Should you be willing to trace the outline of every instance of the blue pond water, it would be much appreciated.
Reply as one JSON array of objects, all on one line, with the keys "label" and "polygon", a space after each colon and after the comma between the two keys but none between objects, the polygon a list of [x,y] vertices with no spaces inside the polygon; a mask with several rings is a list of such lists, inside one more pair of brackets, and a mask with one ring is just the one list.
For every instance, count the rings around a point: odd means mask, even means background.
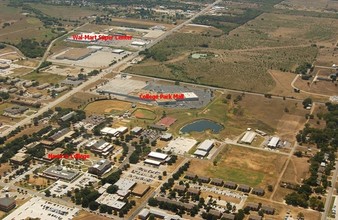
[{"label": "blue pond water", "polygon": [[207,130],[211,130],[214,133],[219,133],[223,128],[223,126],[217,123],[210,120],[206,120],[202,119],[204,120],[198,120],[192,123],[188,124],[183,127],[182,127],[180,131],[183,133],[196,132],[203,132]]}]

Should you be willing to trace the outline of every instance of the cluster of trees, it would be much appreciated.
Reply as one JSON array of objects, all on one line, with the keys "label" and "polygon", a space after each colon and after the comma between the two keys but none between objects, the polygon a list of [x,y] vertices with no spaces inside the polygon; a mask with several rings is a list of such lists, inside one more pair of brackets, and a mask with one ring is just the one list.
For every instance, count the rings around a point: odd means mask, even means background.
[{"label": "cluster of trees", "polygon": [[168,59],[168,57],[167,57],[169,53],[169,51],[163,50],[150,49],[146,49],[143,51],[139,52],[140,55],[144,55],[147,58],[151,58],[157,61],[164,62],[162,61],[167,61]]},{"label": "cluster of trees", "polygon": [[190,166],[190,162],[185,163],[181,168],[180,166],[179,170],[175,173],[173,175],[173,179],[178,180],[183,173],[188,170],[189,166]]},{"label": "cluster of trees", "polygon": [[[86,116],[85,111],[81,110],[74,110],[71,108],[65,108],[57,107],[54,109],[58,112],[57,113],[53,118],[52,120],[57,122],[60,126],[60,127],[64,128],[66,127],[70,127],[70,123],[75,123],[80,121],[86,118]],[[66,121],[59,120],[61,117],[73,111],[77,114],[74,114],[72,118]]]},{"label": "cluster of trees", "polygon": [[[327,178],[334,166],[335,160],[335,156],[338,146],[338,142],[337,138],[338,134],[338,104],[326,103],[328,113],[321,116],[326,122],[326,127],[322,129],[312,128],[307,124],[303,130],[298,133],[296,137],[298,142],[301,144],[305,143],[310,144],[314,144],[321,150],[315,156],[310,159],[310,167],[309,169],[311,174],[309,178],[305,179],[302,186],[295,190],[297,191],[289,194],[285,197],[286,203],[291,205],[305,207],[305,208],[310,207],[317,210],[322,211],[324,206],[320,196],[315,197],[311,197],[312,193],[322,194],[330,183],[328,182]],[[319,186],[317,180],[318,176],[318,170],[321,165],[321,162],[325,161],[325,156],[327,158],[325,170],[322,176],[320,185]]]},{"label": "cluster of trees", "polygon": [[[52,126],[47,126],[47,127],[40,130],[41,131],[36,132],[29,136],[28,135],[24,135],[20,137],[15,139],[12,141],[4,145],[4,146],[0,148],[0,153],[2,153],[2,157],[0,159],[0,163],[4,163],[8,161],[8,159],[14,156],[17,152],[19,150],[25,146],[33,142],[38,141],[41,139],[42,135],[43,135],[49,131],[50,131],[51,127]],[[3,144],[5,139],[2,138],[1,141],[2,145]]]},{"label": "cluster of trees", "polygon": [[0,49],[4,49],[6,46],[4,44],[0,43]]},{"label": "cluster of trees", "polygon": [[52,65],[52,62],[48,61],[43,61],[39,67],[37,68],[37,72],[41,69],[49,66]]},{"label": "cluster of trees", "polygon": [[9,99],[10,96],[9,93],[5,92],[0,92],[0,101]]},{"label": "cluster of trees", "polygon": [[296,68],[295,73],[300,74],[306,74],[309,68],[310,70],[312,66],[311,64],[306,62],[307,63],[304,63],[300,65]]},{"label": "cluster of trees", "polygon": [[75,196],[71,199],[77,204],[75,205],[79,205],[81,204],[83,208],[87,208],[88,206],[91,210],[95,210],[98,209],[99,205],[97,202],[94,201],[101,195],[97,191],[91,188],[87,187],[84,188],[80,189],[75,189]]},{"label": "cluster of trees", "polygon": [[93,70],[87,74],[89,75],[87,76],[95,76],[99,74],[101,72],[98,70]]},{"label": "cluster of trees", "polygon": [[37,9],[32,7],[31,5],[26,4],[22,6],[22,9],[30,13],[35,14],[38,19],[42,22],[45,27],[52,26],[62,26],[62,23],[60,23],[58,18],[52,17],[43,13],[43,12]]},{"label": "cluster of trees", "polygon": [[97,136],[98,136],[102,133],[100,132],[105,126],[106,128],[106,125],[110,124],[112,119],[111,118],[107,118],[105,121],[97,125],[93,128],[93,134]]},{"label": "cluster of trees", "polygon": [[114,172],[113,173],[106,177],[101,179],[102,186],[103,185],[106,183],[115,184],[120,178],[121,173],[122,175],[122,171],[120,170],[118,170]]},{"label": "cluster of trees", "polygon": [[[198,16],[194,21],[194,23],[202,24],[203,25],[213,26],[217,28],[222,30],[225,34],[227,34],[232,30],[237,27],[255,18],[264,12],[262,11],[257,9],[247,8],[243,14],[239,14],[235,16],[230,16],[226,15],[218,16],[206,15]],[[228,24],[231,23],[233,24]]]},{"label": "cluster of trees", "polygon": [[135,164],[138,163],[139,159],[144,155],[148,154],[149,153],[151,149],[148,145],[149,143],[149,139],[145,138],[144,139],[142,135],[139,140],[139,143],[135,142],[135,141],[130,144],[135,147],[135,150],[131,155],[129,159],[129,161],[131,164]]},{"label": "cluster of trees", "polygon": [[15,46],[26,56],[30,58],[42,57],[46,48],[40,43],[38,42],[34,39],[21,39],[21,41],[16,45]]}]

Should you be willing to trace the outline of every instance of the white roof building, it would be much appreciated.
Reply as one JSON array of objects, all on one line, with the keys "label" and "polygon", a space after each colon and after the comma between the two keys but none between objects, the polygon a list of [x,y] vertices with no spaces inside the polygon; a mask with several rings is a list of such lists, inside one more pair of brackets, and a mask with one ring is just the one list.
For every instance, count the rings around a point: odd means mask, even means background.
[{"label": "white roof building", "polygon": [[131,189],[132,187],[136,185],[136,182],[133,181],[128,179],[120,178],[114,185],[118,187],[120,191],[121,190],[126,190],[126,191]]},{"label": "white roof building", "polygon": [[152,152],[149,153],[148,156],[149,157],[161,160],[165,160],[168,156],[169,155],[157,152],[152,151]]},{"label": "white roof building", "polygon": [[193,92],[185,92],[183,93],[184,97],[184,100],[197,100],[200,98]]},{"label": "white roof building", "polygon": [[211,150],[214,145],[214,141],[212,140],[205,140],[196,148],[199,150],[205,151],[207,152]]},{"label": "white roof building", "polygon": [[137,41],[133,41],[131,44],[131,45],[136,46],[143,46],[147,44],[145,42]]},{"label": "white roof building", "polygon": [[113,53],[119,54],[124,52],[124,50],[120,49],[113,49],[112,52]]},{"label": "white roof building", "polygon": [[242,143],[244,143],[251,144],[254,139],[256,135],[256,133],[252,131],[247,131],[240,141]]},{"label": "white roof building", "polygon": [[209,153],[206,151],[200,150],[196,150],[194,153],[194,155],[204,157]]},{"label": "white roof building", "polygon": [[120,198],[121,197],[116,194],[109,194],[105,192],[100,197],[96,199],[96,202],[100,204],[104,204],[113,208],[114,209],[119,210],[123,208],[126,204],[125,202],[119,201]]},{"label": "white roof building", "polygon": [[144,162],[144,163],[153,165],[160,166],[161,164],[161,162],[159,161],[154,160],[150,159],[146,159]]},{"label": "white roof building", "polygon": [[268,147],[275,148],[276,148],[280,140],[280,138],[278,137],[272,137],[268,144]]}]

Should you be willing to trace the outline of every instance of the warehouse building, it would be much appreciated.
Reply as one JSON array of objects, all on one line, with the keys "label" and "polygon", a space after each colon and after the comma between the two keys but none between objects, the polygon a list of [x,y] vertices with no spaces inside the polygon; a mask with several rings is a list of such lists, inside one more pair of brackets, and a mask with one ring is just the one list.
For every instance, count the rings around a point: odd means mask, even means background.
[{"label": "warehouse building", "polygon": [[157,152],[150,152],[148,155],[148,157],[144,162],[147,164],[158,166],[164,163],[168,159],[168,155],[166,154],[161,153]]},{"label": "warehouse building", "polygon": [[279,141],[280,143],[280,138],[278,137],[272,137],[270,141],[268,142],[267,146],[271,148],[277,148],[278,146]]},{"label": "warehouse building", "polygon": [[247,131],[240,141],[240,143],[251,144],[253,141],[256,135],[256,133],[252,131]]},{"label": "warehouse building", "polygon": [[198,146],[196,151],[194,153],[195,156],[201,157],[205,157],[213,147],[214,145],[214,141],[212,140],[206,140],[204,141]]}]

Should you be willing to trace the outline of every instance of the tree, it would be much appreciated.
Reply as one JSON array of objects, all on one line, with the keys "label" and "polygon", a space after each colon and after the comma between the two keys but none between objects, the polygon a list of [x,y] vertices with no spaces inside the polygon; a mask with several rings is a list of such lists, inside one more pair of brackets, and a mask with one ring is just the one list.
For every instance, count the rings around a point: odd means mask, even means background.
[{"label": "tree", "polygon": [[116,193],[118,190],[118,186],[114,185],[112,185],[107,188],[107,193],[112,194]]},{"label": "tree", "polygon": [[245,217],[244,211],[241,209],[239,209],[237,214],[235,216],[235,220],[243,220]]},{"label": "tree", "polygon": [[304,108],[306,108],[311,105],[312,105],[312,99],[311,98],[307,98],[305,99],[304,99],[302,103]]},{"label": "tree", "polygon": [[90,202],[89,203],[89,209],[93,211],[97,210],[99,206],[99,203],[95,202],[97,201],[92,201]]},{"label": "tree", "polygon": [[48,190],[45,190],[45,195],[46,197],[50,197],[51,195],[51,194],[50,190],[46,189]]},{"label": "tree", "polygon": [[102,213],[106,213],[108,210],[108,206],[104,204],[102,205],[100,205],[100,207],[99,212]]},{"label": "tree", "polygon": [[272,185],[268,185],[268,191],[271,192],[273,191],[273,186]]},{"label": "tree", "polygon": [[150,198],[148,201],[149,206],[153,206],[154,207],[158,205],[158,201],[154,198]]}]

